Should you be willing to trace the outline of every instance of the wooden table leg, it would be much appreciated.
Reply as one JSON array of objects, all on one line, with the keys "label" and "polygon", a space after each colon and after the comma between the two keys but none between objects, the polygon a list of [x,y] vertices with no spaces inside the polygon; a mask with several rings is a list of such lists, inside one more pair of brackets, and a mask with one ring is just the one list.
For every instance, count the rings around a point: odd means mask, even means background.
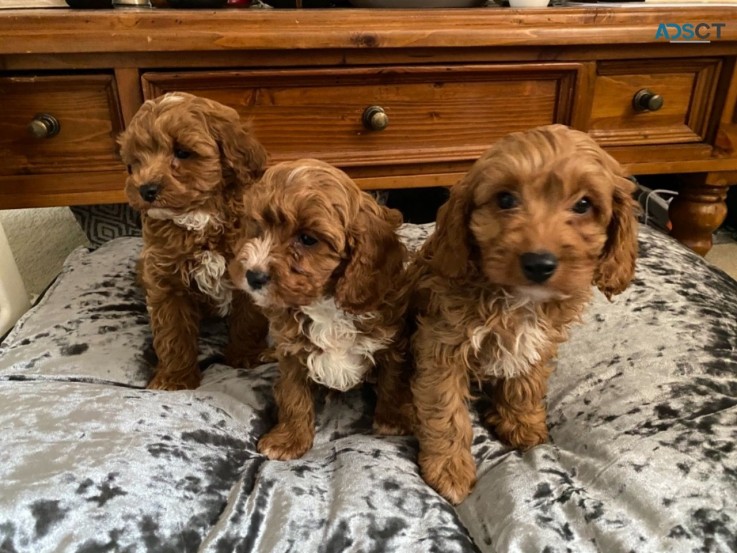
[{"label": "wooden table leg", "polygon": [[737,172],[722,172],[720,173],[703,173],[684,176],[679,191],[679,195],[670,203],[669,214],[672,225],[671,235],[690,248],[701,255],[706,255],[712,246],[712,236],[714,232],[723,222],[727,214],[726,197],[729,185],[737,183]]}]

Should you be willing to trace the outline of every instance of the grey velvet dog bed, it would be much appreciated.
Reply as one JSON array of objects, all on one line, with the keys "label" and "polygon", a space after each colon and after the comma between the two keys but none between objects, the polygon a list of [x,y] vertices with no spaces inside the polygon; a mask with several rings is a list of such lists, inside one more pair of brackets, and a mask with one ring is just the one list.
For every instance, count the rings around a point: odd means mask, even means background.
[{"label": "grey velvet dog bed", "polygon": [[[138,238],[118,238],[93,251],[73,252],[58,280],[0,346],[0,552],[100,551],[205,552],[441,552],[470,551],[499,552],[617,552],[736,551],[737,539],[737,283],[669,239],[643,227],[640,239],[641,257],[633,286],[610,305],[599,293],[560,354],[548,397],[551,442],[525,453],[508,450],[475,421],[473,449],[479,468],[479,482],[469,499],[454,509],[421,480],[415,461],[418,446],[412,437],[378,437],[371,434],[372,389],[324,395],[318,403],[316,446],[302,459],[291,462],[269,462],[254,448],[257,440],[274,422],[271,389],[277,370],[272,364],[244,371],[225,366],[218,355],[224,333],[217,323],[205,329],[202,349],[203,385],[193,392],[154,392],[143,389],[150,376],[150,334],[144,300],[134,281],[134,262],[141,246]],[[413,246],[432,230],[429,226],[405,226],[403,232]]]}]

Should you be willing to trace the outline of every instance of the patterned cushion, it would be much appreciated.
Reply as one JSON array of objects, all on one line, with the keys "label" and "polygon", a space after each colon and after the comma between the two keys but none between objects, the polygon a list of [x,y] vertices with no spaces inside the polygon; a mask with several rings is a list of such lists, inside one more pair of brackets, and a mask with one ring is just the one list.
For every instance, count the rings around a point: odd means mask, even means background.
[{"label": "patterned cushion", "polygon": [[[126,203],[97,205],[71,206],[70,209],[78,223],[87,237],[92,248],[96,248],[110,240],[122,237],[136,237],[141,236],[141,220],[139,212],[133,209]],[[423,189],[416,191],[368,191],[377,201],[383,205],[390,203],[390,198],[400,198],[408,194],[414,199],[411,203],[394,200],[397,205],[391,205],[403,211],[408,222],[414,222],[417,218],[412,216],[418,209],[423,210],[422,222],[434,220],[434,215],[443,193],[448,194],[444,189]],[[423,193],[423,201],[418,203],[416,199],[420,197]]]},{"label": "patterned cushion", "polygon": [[69,207],[93,248],[99,247],[106,242],[115,238],[131,236],[141,236],[141,226],[140,215],[127,204],[110,204],[106,205],[76,206]]}]

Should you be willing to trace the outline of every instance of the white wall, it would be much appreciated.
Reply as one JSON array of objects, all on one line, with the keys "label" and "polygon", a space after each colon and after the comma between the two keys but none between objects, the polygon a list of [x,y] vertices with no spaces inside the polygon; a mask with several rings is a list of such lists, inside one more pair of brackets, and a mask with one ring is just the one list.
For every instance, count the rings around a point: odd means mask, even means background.
[{"label": "white wall", "polygon": [[64,260],[70,252],[79,246],[88,244],[87,239],[68,208],[44,208],[38,209],[0,210],[0,223],[3,227],[26,289],[31,298],[34,298],[44,290],[62,268]]}]

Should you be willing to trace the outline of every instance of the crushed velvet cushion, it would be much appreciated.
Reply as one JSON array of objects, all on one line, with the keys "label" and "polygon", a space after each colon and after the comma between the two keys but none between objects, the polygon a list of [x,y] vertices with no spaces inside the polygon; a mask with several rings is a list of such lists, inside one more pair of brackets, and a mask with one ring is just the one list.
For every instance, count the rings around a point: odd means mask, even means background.
[{"label": "crushed velvet cushion", "polygon": [[[737,283],[673,241],[643,227],[640,240],[641,256],[634,285],[610,304],[600,294],[561,351],[548,396],[551,442],[523,453],[506,449],[475,418],[473,448],[480,480],[470,498],[454,509],[421,480],[416,464],[417,441],[410,437],[378,437],[371,434],[372,391],[368,388],[343,394],[325,394],[318,400],[316,445],[302,460],[269,462],[255,450],[257,440],[274,422],[272,387],[277,369],[272,364],[246,371],[221,364],[222,325],[211,325],[204,331],[201,364],[205,369],[202,387],[192,392],[157,392],[143,389],[150,376],[150,333],[142,294],[134,282],[134,260],[141,246],[138,238],[115,239],[93,252],[76,250],[51,290],[0,345],[0,551],[50,551],[361,552],[560,551],[652,552],[737,551]],[[409,243],[417,245],[432,227],[404,227]]]}]

